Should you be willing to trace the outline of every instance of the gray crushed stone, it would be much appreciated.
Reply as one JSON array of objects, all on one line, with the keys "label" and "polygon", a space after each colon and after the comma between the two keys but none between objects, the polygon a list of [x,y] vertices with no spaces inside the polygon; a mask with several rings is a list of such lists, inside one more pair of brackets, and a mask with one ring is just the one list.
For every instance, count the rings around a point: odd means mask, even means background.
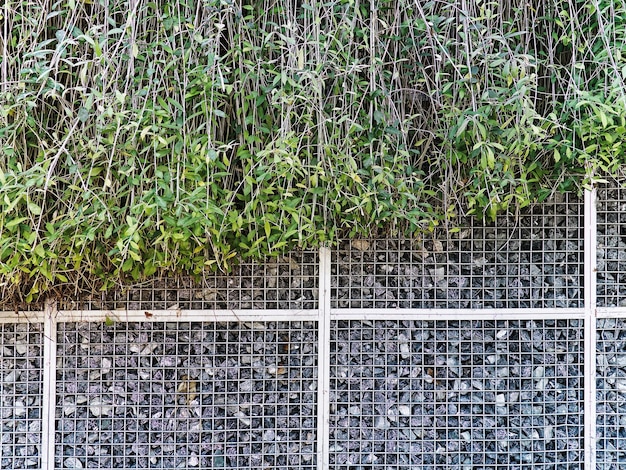
[{"label": "gray crushed stone", "polygon": [[460,221],[458,230],[452,231],[437,229],[430,235],[417,239],[356,240],[344,242],[335,253],[332,268],[332,305],[336,308],[473,308],[562,308],[583,306],[583,274],[584,226],[582,201],[571,195],[557,195],[552,203],[543,204],[518,217],[501,217],[495,224],[482,224],[474,220]]},{"label": "gray crushed stone", "polygon": [[331,468],[414,468],[418,469],[529,468],[583,468],[583,326],[580,320],[506,321],[381,321],[339,321],[333,331],[331,342]]},{"label": "gray crushed stone", "polygon": [[90,323],[64,324],[58,338],[59,364],[57,386],[57,467],[62,468],[285,468],[314,469],[316,464],[317,338],[316,324],[308,322],[245,323],[143,323],[107,325]]},{"label": "gray crushed stone", "polygon": [[41,445],[43,378],[43,338],[40,325],[27,323],[11,324],[0,324],[0,396],[0,444],[1,448],[0,469],[33,469],[41,467],[40,449]]}]

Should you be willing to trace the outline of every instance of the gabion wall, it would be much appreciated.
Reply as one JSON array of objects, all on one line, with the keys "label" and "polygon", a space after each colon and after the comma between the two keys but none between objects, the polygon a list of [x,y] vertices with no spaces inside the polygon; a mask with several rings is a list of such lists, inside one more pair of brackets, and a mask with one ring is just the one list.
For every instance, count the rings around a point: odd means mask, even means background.
[{"label": "gabion wall", "polygon": [[331,359],[331,468],[352,468],[371,464],[379,468],[549,468],[567,463],[567,468],[579,468],[583,463],[583,332],[580,320],[412,321],[340,321],[332,326]]},{"label": "gabion wall", "polygon": [[96,323],[62,323],[57,334],[57,355],[56,414],[59,426],[55,434],[56,468],[254,468],[314,468],[316,447],[316,375],[317,331],[314,322],[224,323],[118,323],[110,327]]},{"label": "gabion wall", "polygon": [[332,308],[427,308],[431,309],[544,308],[583,307],[583,249],[584,239],[583,203],[571,195],[559,195],[558,199],[534,208],[526,215],[499,219],[497,224],[487,225],[471,220],[457,232],[437,231],[428,239],[408,240],[358,240],[342,244],[339,250],[333,252],[332,280],[333,284]]},{"label": "gabion wall", "polygon": [[1,363],[0,402],[1,427],[0,432],[1,456],[0,463],[2,469],[16,469],[41,468],[42,420],[43,392],[43,339],[40,325],[27,323],[11,324],[0,324]]},{"label": "gabion wall", "polygon": [[626,191],[613,184],[581,197],[561,195],[517,217],[500,218],[494,225],[469,221],[453,232],[440,229],[422,239],[351,240],[331,249],[294,253],[267,263],[243,263],[230,275],[206,275],[199,284],[180,280],[161,280],[78,301],[64,300],[48,305],[44,312],[7,313],[0,316],[1,469],[129,468],[238,469],[292,468],[297,469],[619,469],[626,465],[626,220]]},{"label": "gabion wall", "polygon": [[199,283],[188,279],[160,279],[132,287],[123,291],[115,291],[78,302],[74,301],[64,301],[59,305],[62,310],[201,310],[207,311],[222,310],[305,310],[318,309],[319,279],[319,261],[318,252],[297,252],[272,260],[265,264],[248,262],[235,266],[232,273],[226,275],[219,273],[205,273],[203,278]]},{"label": "gabion wall", "polygon": [[598,321],[597,342],[598,346],[597,365],[597,454],[598,462],[604,463],[602,468],[611,469],[618,469],[626,458],[626,319],[606,318]]}]

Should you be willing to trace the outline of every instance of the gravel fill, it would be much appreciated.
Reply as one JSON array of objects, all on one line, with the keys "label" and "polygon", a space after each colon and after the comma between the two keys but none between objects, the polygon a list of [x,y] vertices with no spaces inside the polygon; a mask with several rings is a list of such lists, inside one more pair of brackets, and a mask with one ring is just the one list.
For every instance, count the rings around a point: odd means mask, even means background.
[{"label": "gravel fill", "polygon": [[[58,323],[55,468],[277,468],[314,469],[317,464],[317,324],[313,322],[210,322],[200,323]],[[350,469],[583,469],[583,322],[579,320],[532,320],[380,321],[334,320],[331,325],[330,468]],[[423,239],[352,240],[332,249],[331,306],[335,308],[450,308],[454,309],[583,307],[583,200],[572,195],[560,195],[516,218],[500,218],[495,225],[464,221],[457,232],[438,229]],[[60,302],[59,309],[116,310],[252,310],[284,309],[311,310],[319,308],[319,262],[317,252],[297,252],[264,264],[242,263],[228,275],[207,274],[200,280],[162,279],[77,302]],[[1,360],[1,469],[41,468],[42,359],[42,326],[26,324],[0,324]],[[626,319],[597,319],[597,468],[618,470],[623,465],[626,443]],[[626,308],[626,189],[598,189],[597,306]]]},{"label": "gravel fill", "polygon": [[[597,413],[596,428],[597,468],[605,470],[617,470],[623,467],[626,453],[626,374],[626,321],[617,317],[597,320],[597,354],[596,361]],[[602,307],[626,307],[626,189],[613,187],[600,187],[598,191],[597,218],[597,306]]]},{"label": "gravel fill", "polygon": [[583,251],[584,247],[582,199],[570,194],[558,194],[553,200],[534,207],[527,213],[518,217],[501,217],[496,224],[482,224],[473,220],[459,221],[460,230],[449,232],[438,228],[431,236],[421,239],[352,240],[342,243],[338,251],[333,251],[332,278],[332,307],[337,308],[545,308],[583,307]]},{"label": "gravel fill", "polygon": [[597,355],[596,359],[597,415],[596,427],[597,443],[597,456],[598,468],[610,470],[623,468],[624,462],[624,457],[626,453],[626,320],[612,318],[597,320]]},{"label": "gravel fill", "polygon": [[287,257],[271,258],[264,264],[249,262],[233,265],[231,273],[204,273],[200,279],[185,278],[171,279],[160,279],[89,297],[84,301],[66,301],[61,303],[60,310],[118,310],[122,309],[135,310],[203,310],[298,309],[318,309],[319,275],[318,253],[315,251],[291,252]]},{"label": "gravel fill", "polygon": [[59,325],[58,343],[56,468],[255,468],[316,469],[317,333],[316,324],[308,322],[218,323],[121,323],[110,326],[92,323],[68,323]]},{"label": "gravel fill", "polygon": [[626,188],[600,188],[598,192],[597,217],[597,249],[596,253],[597,279],[597,305],[601,307],[626,307]]},{"label": "gravel fill", "polygon": [[41,461],[39,453],[41,441],[41,426],[43,362],[43,354],[41,325],[25,323],[17,324],[0,324],[0,415],[1,419],[0,438],[1,453],[0,468],[20,469],[41,468]]},{"label": "gravel fill", "polygon": [[418,469],[533,468],[583,469],[583,323],[578,320],[508,321],[468,321],[340,321],[333,324],[331,343],[331,414],[330,433],[331,467],[345,469]]}]

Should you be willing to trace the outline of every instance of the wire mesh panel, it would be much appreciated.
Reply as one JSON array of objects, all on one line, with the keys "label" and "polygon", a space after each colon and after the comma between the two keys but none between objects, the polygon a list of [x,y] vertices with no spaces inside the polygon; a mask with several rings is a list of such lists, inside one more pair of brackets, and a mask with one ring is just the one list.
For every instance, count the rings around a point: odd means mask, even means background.
[{"label": "wire mesh panel", "polygon": [[25,323],[15,324],[0,324],[0,358],[1,362],[0,375],[0,410],[1,420],[0,437],[1,451],[0,468],[5,469],[41,468],[41,450],[43,374],[43,338],[41,325]]},{"label": "wire mesh panel", "polygon": [[94,296],[83,302],[61,302],[60,310],[195,310],[306,309],[317,309],[319,265],[317,252],[293,252],[286,256],[270,259],[263,263],[247,262],[235,265],[230,273],[204,273],[200,279],[185,278],[173,279],[159,279],[108,293]]},{"label": "wire mesh panel", "polygon": [[338,251],[334,252],[332,268],[332,308],[530,308],[583,307],[583,256],[584,244],[583,202],[573,194],[556,195],[551,202],[535,206],[529,213],[518,217],[499,218],[495,224],[485,224],[471,220],[459,231],[448,233],[438,229],[430,238],[418,240],[355,240],[343,243]]},{"label": "wire mesh panel", "polygon": [[330,455],[331,467],[337,469],[370,468],[401,469],[582,469],[584,463],[583,440],[583,327],[582,320],[472,321],[352,321],[333,321],[331,333],[331,390]]},{"label": "wire mesh panel", "polygon": [[596,391],[597,425],[596,431],[597,467],[604,470],[621,469],[626,461],[626,319],[605,318],[597,321]]},{"label": "wire mesh panel", "polygon": [[597,189],[597,253],[597,305],[604,307],[626,307],[626,188],[617,187],[614,183]]},{"label": "wire mesh panel", "polygon": [[316,383],[317,325],[308,322],[221,323],[122,323],[111,325],[92,323],[68,323],[59,325],[58,336],[56,468],[241,468],[245,469],[276,468],[313,469],[316,464]]}]

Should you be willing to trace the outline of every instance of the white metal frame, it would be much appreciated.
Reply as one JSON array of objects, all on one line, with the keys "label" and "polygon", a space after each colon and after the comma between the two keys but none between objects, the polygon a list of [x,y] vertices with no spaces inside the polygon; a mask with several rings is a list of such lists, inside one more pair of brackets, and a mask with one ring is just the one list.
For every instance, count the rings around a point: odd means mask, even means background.
[{"label": "white metal frame", "polygon": [[[330,350],[331,322],[338,320],[375,320],[383,318],[387,320],[505,320],[579,319],[584,321],[584,469],[596,469],[596,318],[626,318],[626,307],[600,308],[596,307],[596,248],[597,244],[596,191],[586,191],[584,199],[584,308],[539,308],[517,309],[403,309],[371,308],[331,308],[331,249],[323,246],[319,251],[319,281],[318,308],[309,310],[153,310],[148,321],[234,321],[313,321],[318,323],[318,376],[317,405],[318,421],[317,466],[320,470],[329,468],[330,447],[329,442]],[[44,331],[44,388],[41,460],[43,470],[54,469],[55,437],[56,326],[60,322],[103,322],[109,319],[127,322],[147,322],[145,311],[58,310],[56,302],[47,302],[43,312],[25,312],[17,317],[13,311],[0,315],[0,323],[13,323],[25,321],[42,323]]]},{"label": "white metal frame", "polygon": [[585,416],[584,424],[585,436],[585,469],[596,469],[596,340],[596,248],[597,244],[596,191],[585,191],[585,228],[584,232],[585,236],[585,273],[584,278],[585,320],[585,340],[584,363],[585,385],[585,400],[584,404]]}]

